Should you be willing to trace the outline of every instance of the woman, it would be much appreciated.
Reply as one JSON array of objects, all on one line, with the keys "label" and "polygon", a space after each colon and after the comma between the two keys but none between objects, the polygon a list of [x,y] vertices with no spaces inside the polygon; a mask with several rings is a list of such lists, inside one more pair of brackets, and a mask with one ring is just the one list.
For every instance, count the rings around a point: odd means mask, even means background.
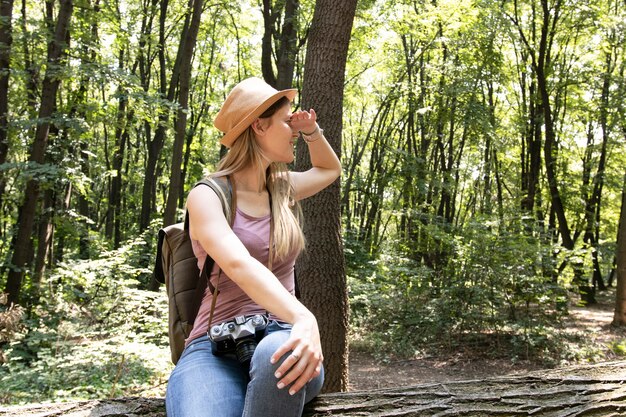
[{"label": "woman", "polygon": [[[304,405],[319,393],[323,382],[323,358],[317,321],[311,312],[294,297],[294,262],[304,245],[297,202],[318,192],[333,182],[341,173],[341,163],[317,126],[315,110],[291,112],[291,103],[297,92],[292,89],[278,91],[258,78],[248,78],[232,89],[213,123],[224,135],[220,142],[230,149],[212,177],[228,177],[232,186],[235,215],[231,227],[225,217],[220,199],[210,187],[197,186],[188,195],[189,230],[199,265],[203,265],[207,253],[215,262],[211,277],[212,287],[218,285],[217,296],[207,290],[184,351],[169,380],[166,399],[167,416],[171,417],[234,416],[288,417],[301,415]],[[288,172],[286,165],[294,160],[294,144],[299,134],[303,135],[311,156],[312,168],[305,172]]]}]

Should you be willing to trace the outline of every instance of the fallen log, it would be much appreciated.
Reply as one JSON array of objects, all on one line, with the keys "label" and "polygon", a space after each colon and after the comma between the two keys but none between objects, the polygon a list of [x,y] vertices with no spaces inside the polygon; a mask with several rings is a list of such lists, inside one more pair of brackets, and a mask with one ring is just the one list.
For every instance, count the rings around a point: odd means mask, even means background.
[{"label": "fallen log", "polygon": [[[626,415],[626,361],[615,362],[553,370],[532,372],[528,374],[466,381],[456,381],[422,384],[406,387],[327,394],[321,395],[305,408],[304,417],[341,416],[482,416],[613,417]],[[0,408],[0,417],[48,417],[57,416],[80,417],[165,417],[163,398],[120,398],[114,399],[72,402],[68,403],[5,407]]]}]

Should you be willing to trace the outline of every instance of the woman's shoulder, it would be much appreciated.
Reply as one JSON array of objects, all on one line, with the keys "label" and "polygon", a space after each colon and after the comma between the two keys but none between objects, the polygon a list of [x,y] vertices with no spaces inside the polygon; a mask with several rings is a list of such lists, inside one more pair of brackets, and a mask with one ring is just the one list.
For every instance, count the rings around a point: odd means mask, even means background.
[{"label": "woman's shoulder", "polygon": [[222,179],[207,177],[196,182],[187,195],[187,205],[194,205],[196,202],[204,204],[210,201],[214,201],[219,202],[219,200],[227,198],[225,194],[227,191],[226,184],[224,184]]},{"label": "woman's shoulder", "polygon": [[193,193],[197,193],[197,190],[200,189],[206,190],[208,188],[213,190],[219,196],[223,198],[228,198],[232,193],[232,186],[230,178],[225,175],[214,176],[216,175],[209,175],[197,181],[193,186],[189,193],[190,196]]}]

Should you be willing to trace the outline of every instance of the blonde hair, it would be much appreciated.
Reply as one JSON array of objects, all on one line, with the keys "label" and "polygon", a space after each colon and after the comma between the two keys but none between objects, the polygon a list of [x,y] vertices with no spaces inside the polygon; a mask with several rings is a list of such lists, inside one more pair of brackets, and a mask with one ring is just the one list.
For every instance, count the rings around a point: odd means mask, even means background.
[{"label": "blonde hair", "polygon": [[269,257],[270,261],[283,259],[293,253],[298,253],[305,248],[305,239],[301,228],[302,212],[299,204],[295,199],[295,192],[289,178],[289,172],[285,163],[272,162],[264,173],[261,168],[265,159],[264,155],[255,138],[252,127],[248,127],[234,142],[231,148],[218,164],[217,171],[210,177],[219,177],[233,174],[251,165],[258,168],[260,184],[265,182],[270,195],[271,211],[273,226],[273,233]]}]

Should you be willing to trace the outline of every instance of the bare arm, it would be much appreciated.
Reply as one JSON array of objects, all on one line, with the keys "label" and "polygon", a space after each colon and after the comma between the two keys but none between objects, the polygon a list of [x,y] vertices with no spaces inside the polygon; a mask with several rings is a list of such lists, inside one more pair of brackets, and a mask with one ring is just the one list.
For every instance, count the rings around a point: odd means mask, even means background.
[{"label": "bare arm", "polygon": [[187,208],[189,213],[191,237],[199,242],[208,254],[237,285],[255,302],[281,319],[293,325],[292,334],[289,345],[285,345],[275,353],[272,359],[276,361],[291,349],[294,355],[285,360],[278,370],[284,378],[278,382],[286,386],[295,381],[289,392],[296,392],[307,382],[321,371],[322,354],[317,321],[310,311],[288,292],[271,271],[253,257],[232,230],[225,219],[220,201],[216,194],[208,187],[198,186],[190,192],[187,202]]}]

